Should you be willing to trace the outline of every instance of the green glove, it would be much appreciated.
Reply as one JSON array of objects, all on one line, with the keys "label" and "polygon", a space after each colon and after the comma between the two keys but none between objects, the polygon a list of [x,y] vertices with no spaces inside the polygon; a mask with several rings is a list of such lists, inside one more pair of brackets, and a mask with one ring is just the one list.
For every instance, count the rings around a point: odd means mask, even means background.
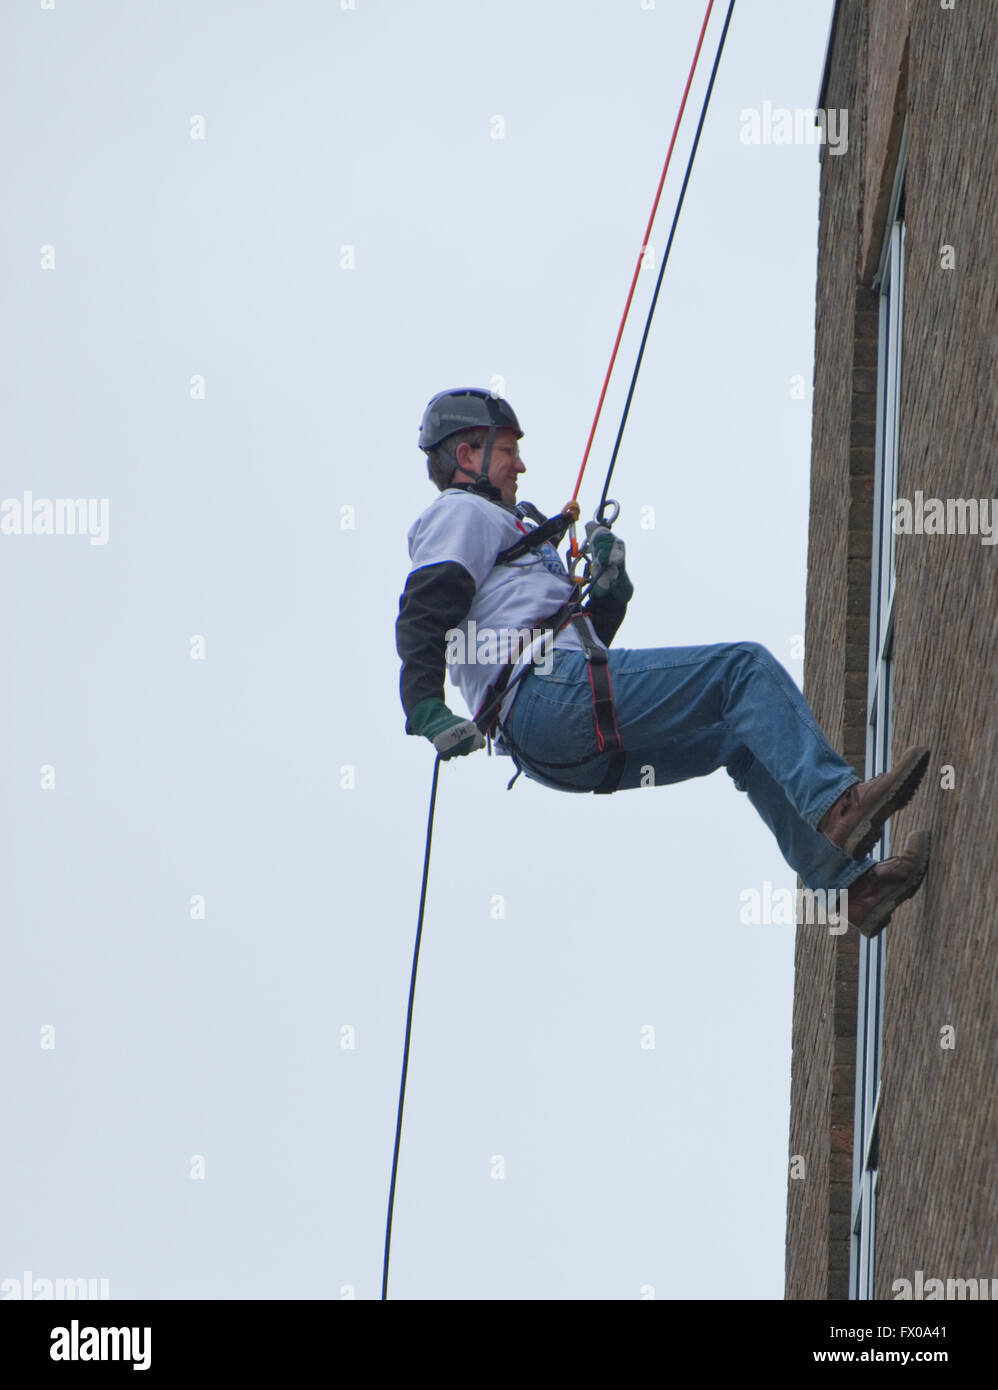
[{"label": "green glove", "polygon": [[623,541],[613,535],[608,528],[591,521],[585,525],[592,558],[590,573],[591,580],[590,597],[597,598],[609,595],[626,605],[635,591],[625,569],[625,546]]},{"label": "green glove", "polygon": [[419,703],[413,711],[409,721],[414,733],[427,738],[433,743],[442,759],[447,760],[456,756],[463,756],[485,746],[485,740],[473,720],[461,718],[450,711],[442,699],[435,697],[429,697]]}]

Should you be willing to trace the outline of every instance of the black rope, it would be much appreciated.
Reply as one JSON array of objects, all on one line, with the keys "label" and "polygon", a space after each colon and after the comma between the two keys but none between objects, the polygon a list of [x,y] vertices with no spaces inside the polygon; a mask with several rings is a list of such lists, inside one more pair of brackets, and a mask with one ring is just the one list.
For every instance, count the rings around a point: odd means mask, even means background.
[{"label": "black rope", "polygon": [[642,337],[611,459],[596,515],[600,515],[606,503],[611,479],[619,451],[659,294],[691,173],[734,7],[735,0],[730,1],[719,44],[710,76],[683,182]]},{"label": "black rope", "polygon": [[403,1111],[410,1046],[415,987],[426,897],[435,804],[441,758],[438,753],[435,761],[427,825],[421,893],[410,985],[394,1150],[386,1229],[381,1299],[386,1301],[392,1221],[399,1155]]}]

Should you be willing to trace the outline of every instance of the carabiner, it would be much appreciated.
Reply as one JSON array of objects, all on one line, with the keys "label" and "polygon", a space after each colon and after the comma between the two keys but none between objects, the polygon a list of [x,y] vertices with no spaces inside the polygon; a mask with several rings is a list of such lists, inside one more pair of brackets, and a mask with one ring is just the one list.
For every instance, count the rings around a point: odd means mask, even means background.
[{"label": "carabiner", "polygon": [[[598,525],[612,529],[620,515],[620,504],[613,499],[607,498],[597,511],[594,518]],[[612,518],[608,519],[605,514],[607,508],[613,508],[613,513]]]},{"label": "carabiner", "polygon": [[569,547],[566,558],[566,567],[569,578],[578,585],[584,583],[583,577],[575,575],[575,569],[584,552],[584,547],[578,547],[576,532],[576,524],[580,516],[581,510],[577,501],[573,499],[563,509],[562,514],[570,515],[571,521],[568,531]]}]

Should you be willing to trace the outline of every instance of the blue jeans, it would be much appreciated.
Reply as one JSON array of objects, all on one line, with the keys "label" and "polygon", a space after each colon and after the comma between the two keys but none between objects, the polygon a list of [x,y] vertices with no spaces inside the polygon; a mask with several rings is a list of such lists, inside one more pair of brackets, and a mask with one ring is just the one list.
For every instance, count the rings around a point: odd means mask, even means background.
[{"label": "blue jeans", "polygon": [[[709,774],[723,766],[774,834],[785,859],[810,889],[844,889],[875,864],[871,857],[858,862],[835,847],[816,827],[827,810],[858,777],[850,765],[830,747],[795,682],[764,646],[752,642],[693,647],[609,650],[609,665],[617,723],[626,757],[617,790],[666,785]],[[606,775],[611,755],[598,750],[590,684],[584,652],[558,649],[549,675],[532,668],[524,677],[505,723],[517,762],[526,776],[545,786],[578,792],[593,791]]]}]

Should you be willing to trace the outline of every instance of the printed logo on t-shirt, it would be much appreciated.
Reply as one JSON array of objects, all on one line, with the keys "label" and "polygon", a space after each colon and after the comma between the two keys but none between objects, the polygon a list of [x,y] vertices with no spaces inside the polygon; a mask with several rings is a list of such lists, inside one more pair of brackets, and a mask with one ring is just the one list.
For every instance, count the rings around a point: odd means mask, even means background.
[{"label": "printed logo on t-shirt", "polygon": [[544,542],[536,548],[541,561],[549,572],[567,578],[567,571],[562,560],[554,546],[549,542]]}]

